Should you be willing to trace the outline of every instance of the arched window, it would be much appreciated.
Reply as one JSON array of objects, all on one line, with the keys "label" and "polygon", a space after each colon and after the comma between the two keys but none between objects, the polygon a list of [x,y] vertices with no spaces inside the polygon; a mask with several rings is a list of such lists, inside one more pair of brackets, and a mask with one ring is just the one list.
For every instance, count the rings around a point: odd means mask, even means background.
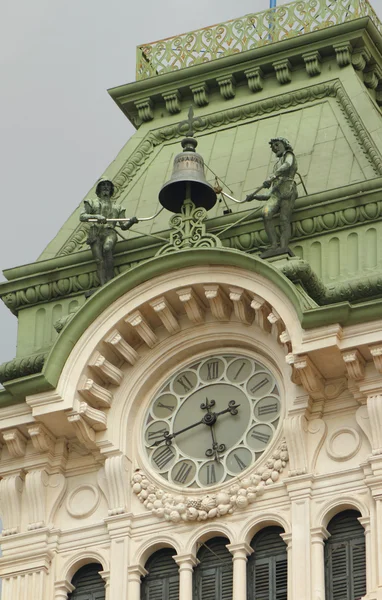
[{"label": "arched window", "polygon": [[217,537],[211,539],[201,546],[197,554],[199,565],[195,568],[194,587],[194,600],[232,600],[233,586],[233,568],[232,555],[226,547],[230,542],[226,537]]},{"label": "arched window", "polygon": [[358,600],[366,594],[366,559],[364,530],[357,518],[361,516],[356,510],[347,510],[336,515],[330,522],[327,528],[330,536],[325,545],[325,566],[326,600]]},{"label": "arched window", "polygon": [[178,600],[179,596],[179,569],[173,558],[176,553],[174,549],[170,549],[166,548],[155,552],[148,560],[145,566],[148,573],[143,580],[141,587],[141,600]]},{"label": "arched window", "polygon": [[71,583],[76,589],[68,595],[68,600],[105,600],[105,582],[99,573],[103,568],[101,564],[97,563],[92,563],[86,565],[78,570],[74,575]]},{"label": "arched window", "polygon": [[287,600],[287,548],[285,543],[279,535],[285,532],[280,527],[272,526],[264,529],[257,533],[250,543],[254,551],[250,557],[247,564],[247,583],[248,589],[247,596],[248,600]]}]

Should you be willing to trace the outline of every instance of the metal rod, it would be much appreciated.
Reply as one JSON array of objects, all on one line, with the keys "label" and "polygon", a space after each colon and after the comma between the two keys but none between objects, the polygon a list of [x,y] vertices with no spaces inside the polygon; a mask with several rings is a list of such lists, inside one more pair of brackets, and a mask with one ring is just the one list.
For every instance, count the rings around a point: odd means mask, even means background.
[{"label": "metal rod", "polygon": [[[107,217],[106,222],[114,223],[123,222],[130,222],[132,218],[108,218]],[[138,218],[138,221],[148,221],[153,219],[157,217],[161,212],[164,208],[165,207],[161,207],[158,212],[153,215],[149,217],[142,217]],[[94,218],[90,218],[86,220],[88,221],[86,222],[90,222],[99,223],[98,219]]]}]

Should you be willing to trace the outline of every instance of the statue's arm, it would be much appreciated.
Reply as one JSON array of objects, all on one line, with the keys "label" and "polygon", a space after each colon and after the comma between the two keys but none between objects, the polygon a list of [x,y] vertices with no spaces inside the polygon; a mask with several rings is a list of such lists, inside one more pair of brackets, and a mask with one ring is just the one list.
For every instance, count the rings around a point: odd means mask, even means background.
[{"label": "statue's arm", "polygon": [[[118,225],[122,230],[126,230],[130,229],[133,225],[138,223],[138,220],[136,216],[129,218],[129,221],[123,221],[118,223]],[[126,218],[125,212],[126,208],[121,208],[118,217],[122,219]]]},{"label": "statue's arm", "polygon": [[274,174],[275,177],[280,176],[287,174],[293,165],[294,161],[294,156],[291,152],[287,152],[284,156],[284,160],[283,162]]},{"label": "statue's arm", "polygon": [[90,218],[91,219],[97,219],[97,222],[102,223],[106,223],[106,218],[102,215],[96,213],[91,204],[91,203],[85,200],[84,203],[84,208],[80,215],[80,221],[83,222],[88,222]]}]

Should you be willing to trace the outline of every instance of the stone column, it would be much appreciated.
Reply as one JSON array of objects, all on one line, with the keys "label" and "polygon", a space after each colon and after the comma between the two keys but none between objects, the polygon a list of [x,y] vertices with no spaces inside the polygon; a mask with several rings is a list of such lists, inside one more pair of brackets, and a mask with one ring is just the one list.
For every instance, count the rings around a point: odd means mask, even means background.
[{"label": "stone column", "polygon": [[148,572],[145,568],[140,565],[133,565],[128,568],[128,596],[127,596],[129,600],[140,600],[141,594],[141,578],[148,574]]},{"label": "stone column", "polygon": [[[370,517],[360,517],[358,520],[364,528],[365,532],[366,567],[366,592],[371,593],[376,586],[373,564],[373,552],[371,534],[371,521]],[[382,512],[381,497],[377,503],[377,509],[378,523],[381,524]],[[378,569],[378,575],[379,581],[377,582],[378,588],[382,588],[382,574],[380,569]],[[377,542],[380,547],[381,545],[380,539],[381,534],[380,527],[377,526]],[[379,560],[381,560],[381,554],[379,550],[378,555]],[[382,598],[382,589],[379,590],[380,595]]]},{"label": "stone column", "polygon": [[289,580],[291,578],[291,589],[288,583],[288,597],[293,598],[304,598],[304,600],[310,600],[311,596],[311,556],[310,525],[311,493],[312,479],[312,475],[302,475],[285,480],[287,488],[291,501],[291,524],[292,530],[291,539],[292,543],[291,552],[288,552],[288,562],[291,566],[292,572],[288,569]]},{"label": "stone column", "polygon": [[325,540],[327,540],[330,534],[324,527],[318,527],[311,530],[311,571],[312,575],[311,579],[312,585],[311,589],[312,591],[312,600],[325,600],[325,579],[324,556],[324,550]]},{"label": "stone column", "polygon": [[117,598],[123,600],[129,597],[128,590],[128,575],[127,571],[128,559],[128,554],[131,532],[131,515],[123,514],[113,516],[104,520],[107,524],[110,538],[110,561],[109,594],[110,598]]},{"label": "stone column", "polygon": [[246,600],[247,596],[247,558],[253,551],[250,545],[244,542],[243,543],[231,544],[226,546],[233,556],[233,600]]},{"label": "stone column", "polygon": [[287,597],[290,598],[292,597],[293,583],[292,554],[292,533],[285,533],[279,535],[287,545]]},{"label": "stone column", "polygon": [[99,573],[105,582],[105,600],[110,600],[110,571],[100,571]]},{"label": "stone column", "polygon": [[55,600],[67,600],[68,596],[70,592],[74,591],[75,588],[69,581],[65,580],[61,580],[63,581],[59,581],[55,582],[55,597],[54,595]]},{"label": "stone column", "polygon": [[177,555],[173,557],[175,561],[179,567],[179,600],[193,600],[193,571],[194,567],[198,565],[199,562],[194,555],[190,554],[184,555]]}]

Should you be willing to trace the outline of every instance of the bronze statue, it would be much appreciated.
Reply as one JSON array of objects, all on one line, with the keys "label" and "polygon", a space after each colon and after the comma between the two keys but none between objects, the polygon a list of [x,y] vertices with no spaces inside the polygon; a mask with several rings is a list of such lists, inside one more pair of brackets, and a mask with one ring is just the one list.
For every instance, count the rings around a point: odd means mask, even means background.
[{"label": "bronze statue", "polygon": [[[296,183],[294,179],[298,169],[297,161],[290,143],[285,138],[280,137],[269,140],[270,145],[272,150],[276,155],[278,159],[273,168],[273,173],[264,182],[262,188],[267,188],[269,191],[257,194],[258,190],[246,196],[246,201],[250,201],[255,199],[266,202],[262,210],[262,214],[265,228],[271,247],[268,253],[279,252],[282,250],[288,251],[288,245],[291,235],[291,217],[295,201],[298,195]],[[280,240],[275,227],[275,214],[280,212]]]},{"label": "bronze statue", "polygon": [[101,178],[96,187],[96,192],[97,198],[84,201],[85,208],[80,217],[80,221],[92,223],[88,233],[87,244],[89,244],[94,258],[97,265],[97,271],[101,286],[112,279],[114,275],[114,268],[113,253],[117,240],[116,226],[123,230],[127,230],[139,221],[135,216],[126,220],[125,213],[125,209],[117,205],[112,199],[114,192],[114,184],[109,179]]}]

